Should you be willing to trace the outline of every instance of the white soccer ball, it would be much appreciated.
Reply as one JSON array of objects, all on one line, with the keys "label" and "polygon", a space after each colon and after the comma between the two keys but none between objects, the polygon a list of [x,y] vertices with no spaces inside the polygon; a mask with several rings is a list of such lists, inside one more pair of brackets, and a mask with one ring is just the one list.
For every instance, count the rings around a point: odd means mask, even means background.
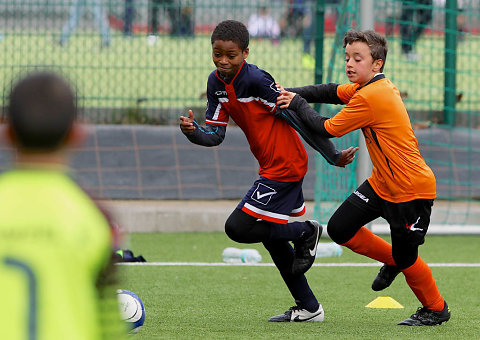
[{"label": "white soccer ball", "polygon": [[142,301],[136,294],[132,292],[127,290],[119,289],[117,291],[117,295],[120,313],[121,317],[124,321],[128,323],[132,333],[138,332],[142,327],[144,323],[145,319],[145,311],[144,306]]}]

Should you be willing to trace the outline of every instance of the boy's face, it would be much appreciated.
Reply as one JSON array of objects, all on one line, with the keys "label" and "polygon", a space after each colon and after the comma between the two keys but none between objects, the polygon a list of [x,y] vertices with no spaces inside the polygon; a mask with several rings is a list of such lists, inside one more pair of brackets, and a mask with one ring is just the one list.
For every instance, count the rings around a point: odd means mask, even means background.
[{"label": "boy's face", "polygon": [[212,58],[218,72],[224,76],[231,77],[235,75],[240,68],[243,62],[247,57],[249,52],[248,48],[242,51],[238,44],[232,41],[216,40],[212,45]]},{"label": "boy's face", "polygon": [[363,86],[369,82],[373,78],[375,74],[380,72],[381,66],[384,64],[382,59],[373,60],[369,46],[363,42],[357,41],[350,44],[347,44],[345,48],[345,71],[348,78],[351,82],[357,83]]}]

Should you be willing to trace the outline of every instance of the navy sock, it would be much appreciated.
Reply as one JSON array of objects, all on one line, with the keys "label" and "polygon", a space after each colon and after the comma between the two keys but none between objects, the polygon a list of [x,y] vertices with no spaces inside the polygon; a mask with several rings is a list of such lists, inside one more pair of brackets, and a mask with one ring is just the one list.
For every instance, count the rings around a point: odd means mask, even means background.
[{"label": "navy sock", "polygon": [[305,302],[296,301],[300,308],[305,309],[310,312],[313,313],[317,311],[319,307],[319,304],[317,300],[309,300]]},{"label": "navy sock", "polygon": [[270,234],[270,240],[275,240],[296,241],[310,237],[314,231],[310,224],[305,222],[293,222],[286,225],[271,223]]},{"label": "navy sock", "polygon": [[269,252],[272,258],[292,296],[300,308],[308,310],[310,312],[314,312],[318,310],[319,304],[308,283],[305,275],[295,275],[291,274],[291,266],[293,261],[294,255],[293,247],[291,245],[288,241],[269,241],[263,243],[265,247]]}]

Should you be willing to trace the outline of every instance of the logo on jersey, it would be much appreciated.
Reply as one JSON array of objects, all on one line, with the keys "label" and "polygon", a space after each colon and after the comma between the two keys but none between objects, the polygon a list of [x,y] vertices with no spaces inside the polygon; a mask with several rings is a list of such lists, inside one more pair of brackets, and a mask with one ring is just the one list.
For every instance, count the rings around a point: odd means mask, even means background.
[{"label": "logo on jersey", "polygon": [[255,201],[261,204],[266,205],[268,204],[271,199],[273,195],[277,193],[274,189],[267,186],[261,183],[258,183],[257,187],[252,194],[251,198]]},{"label": "logo on jersey", "polygon": [[225,96],[223,97],[228,97],[228,95],[227,91],[215,91],[215,95],[216,95],[220,97]]},{"label": "logo on jersey", "polygon": [[414,223],[410,225],[407,224],[406,226],[407,228],[408,229],[412,231],[423,231],[423,229],[422,228],[418,228],[414,226],[417,225],[420,219],[420,217],[418,217],[418,218],[415,223]]},{"label": "logo on jersey", "polygon": [[270,86],[271,89],[278,93],[281,91],[276,87],[276,86],[275,82],[272,82]]}]

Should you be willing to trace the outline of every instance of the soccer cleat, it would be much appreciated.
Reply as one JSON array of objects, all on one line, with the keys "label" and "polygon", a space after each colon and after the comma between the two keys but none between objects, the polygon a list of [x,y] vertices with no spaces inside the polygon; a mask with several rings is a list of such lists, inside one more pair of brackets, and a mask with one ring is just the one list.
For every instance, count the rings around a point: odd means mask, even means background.
[{"label": "soccer cleat", "polygon": [[395,278],[400,272],[400,271],[396,266],[392,266],[384,264],[375,278],[372,283],[372,290],[376,291],[380,291],[390,286],[392,282],[393,282]]},{"label": "soccer cleat", "polygon": [[294,242],[294,259],[292,265],[292,274],[299,275],[307,272],[312,265],[315,259],[318,242],[322,232],[323,228],[317,221],[313,220],[309,220],[305,222],[310,225],[313,229],[313,234],[309,237],[305,239]]},{"label": "soccer cleat", "polygon": [[322,322],[324,319],[324,313],[323,308],[320,303],[318,310],[314,312],[310,312],[297,306],[292,307],[283,314],[271,317],[268,322]]},{"label": "soccer cleat", "polygon": [[439,325],[449,320],[451,315],[448,306],[446,302],[444,308],[442,311],[435,311],[431,310],[426,307],[419,307],[416,313],[409,318],[398,323],[398,325],[417,326],[430,326]]}]

